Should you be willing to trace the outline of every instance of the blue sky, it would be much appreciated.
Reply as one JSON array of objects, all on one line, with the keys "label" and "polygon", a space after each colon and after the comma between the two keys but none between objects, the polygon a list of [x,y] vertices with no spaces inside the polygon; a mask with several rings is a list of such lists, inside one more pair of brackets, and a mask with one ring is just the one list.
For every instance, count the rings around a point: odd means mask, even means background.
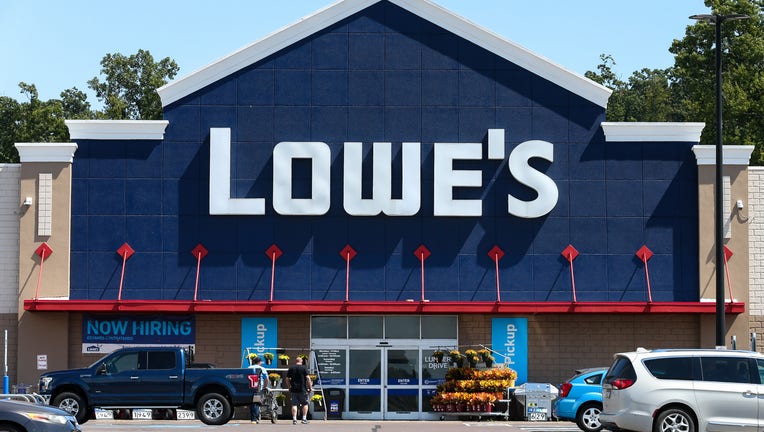
[{"label": "blue sky", "polygon": [[[0,95],[22,100],[17,84],[21,81],[36,85],[42,99],[57,98],[62,90],[74,87],[89,93],[88,100],[95,106],[100,106],[88,88],[86,81],[99,74],[101,58],[107,53],[134,54],[139,49],[149,50],[156,60],[166,57],[174,59],[180,67],[179,77],[190,73],[318,10],[333,3],[333,0],[225,0],[218,2],[198,0],[134,0],[127,2],[71,0],[0,0]],[[601,53],[612,54],[617,64],[614,70],[624,79],[640,68],[664,68],[673,64],[673,57],[668,51],[672,41],[683,37],[686,26],[693,24],[688,15],[710,12],[702,0],[434,0],[437,4],[578,74],[596,68]]]}]

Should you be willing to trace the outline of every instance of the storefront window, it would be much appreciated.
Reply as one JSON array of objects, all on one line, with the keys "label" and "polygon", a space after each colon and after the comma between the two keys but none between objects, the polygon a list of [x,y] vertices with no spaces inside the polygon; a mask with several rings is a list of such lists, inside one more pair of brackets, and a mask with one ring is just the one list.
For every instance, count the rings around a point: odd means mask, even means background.
[{"label": "storefront window", "polygon": [[364,339],[365,338],[379,339],[383,338],[383,318],[380,316],[351,316],[349,319],[349,336],[351,339],[356,338]]},{"label": "storefront window", "polygon": [[385,316],[385,338],[390,339],[420,339],[420,316]]},{"label": "storefront window", "polygon": [[422,335],[422,339],[457,339],[457,316],[422,316],[421,319]]},{"label": "storefront window", "polygon": [[347,317],[343,316],[313,316],[311,322],[311,338],[347,338]]}]

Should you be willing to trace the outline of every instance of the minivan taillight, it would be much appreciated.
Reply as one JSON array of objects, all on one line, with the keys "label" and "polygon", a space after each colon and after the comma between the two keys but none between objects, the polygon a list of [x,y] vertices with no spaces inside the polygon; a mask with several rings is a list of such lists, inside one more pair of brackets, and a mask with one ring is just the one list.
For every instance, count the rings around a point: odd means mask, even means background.
[{"label": "minivan taillight", "polygon": [[569,393],[572,388],[572,384],[568,382],[566,382],[560,385],[560,397],[567,397]]},{"label": "minivan taillight", "polygon": [[619,389],[624,389],[629,387],[633,385],[635,381],[631,379],[621,378],[616,379],[612,380],[611,384],[614,388]]}]

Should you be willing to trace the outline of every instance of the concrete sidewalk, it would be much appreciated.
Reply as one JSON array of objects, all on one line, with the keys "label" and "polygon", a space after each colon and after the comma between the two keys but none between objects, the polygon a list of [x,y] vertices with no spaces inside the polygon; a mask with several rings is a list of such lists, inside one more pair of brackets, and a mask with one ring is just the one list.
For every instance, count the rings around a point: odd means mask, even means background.
[{"label": "concrete sidewalk", "polygon": [[279,420],[274,425],[267,420],[255,424],[242,420],[235,420],[221,426],[208,426],[197,420],[97,420],[87,422],[82,428],[84,432],[106,431],[111,432],[145,430],[149,428],[159,428],[163,430],[182,428],[184,432],[200,431],[207,432],[214,430],[231,432],[238,431],[276,431],[315,432],[455,432],[495,431],[516,432],[580,432],[573,422],[539,422],[493,420],[471,421],[449,419],[445,420],[399,421],[392,420],[382,421],[354,420],[311,420],[309,424],[301,424],[293,425],[291,420]]}]

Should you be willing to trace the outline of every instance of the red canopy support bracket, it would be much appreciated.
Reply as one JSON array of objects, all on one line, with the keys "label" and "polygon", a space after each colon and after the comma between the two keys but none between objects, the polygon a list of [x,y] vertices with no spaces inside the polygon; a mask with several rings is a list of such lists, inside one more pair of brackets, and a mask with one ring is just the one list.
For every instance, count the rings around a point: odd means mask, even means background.
[{"label": "red canopy support bracket", "polygon": [[358,254],[348,243],[339,253],[342,258],[346,261],[346,281],[345,298],[345,302],[349,302],[349,279],[350,261]]},{"label": "red canopy support bracket", "polygon": [[39,297],[39,292],[41,284],[41,280],[43,271],[43,265],[46,258],[52,254],[52,250],[48,245],[44,242],[35,250],[35,254],[40,257],[40,267],[38,277],[37,285],[34,298],[36,301]]},{"label": "red canopy support bracket", "polygon": [[729,302],[732,303],[734,299],[732,291],[731,280],[728,264],[729,258],[734,254],[725,244],[724,248],[724,257],[725,273],[727,277],[727,281],[730,299]]},{"label": "red canopy support bracket", "polygon": [[499,245],[495,245],[489,251],[487,255],[494,260],[495,265],[496,281],[496,294],[497,302],[501,302],[500,286],[499,273],[499,260],[505,255],[502,249],[497,246]]},{"label": "red canopy support bracket", "polygon": [[652,251],[644,244],[635,254],[643,262],[645,271],[646,282],[648,298],[648,303],[652,303],[651,287],[648,266],[648,262],[653,255]]},{"label": "red canopy support bracket", "polygon": [[431,255],[431,252],[422,244],[414,251],[414,255],[420,260],[421,266],[421,302],[426,302],[425,295],[424,270],[424,263],[427,258]]},{"label": "red canopy support bracket", "polygon": [[275,244],[272,244],[265,252],[266,256],[271,260],[272,264],[270,294],[269,301],[273,302],[274,292],[275,268],[275,262],[283,253],[279,247]]},{"label": "red canopy support bracket", "polygon": [[125,272],[126,262],[134,253],[134,251],[126,241],[116,252],[122,257],[122,269],[121,273],[119,289],[118,294],[118,301],[121,301],[121,297],[123,286]]},{"label": "red canopy support bracket", "polygon": [[200,264],[202,259],[207,256],[208,250],[200,243],[191,251],[192,255],[197,259],[197,264],[195,284],[194,293],[194,302],[196,302],[198,293],[200,273]]},{"label": "red canopy support bracket", "polygon": [[570,244],[560,253],[569,263],[569,267],[572,290],[573,303],[577,302],[576,288],[575,283],[574,271],[573,262],[580,253]]}]

